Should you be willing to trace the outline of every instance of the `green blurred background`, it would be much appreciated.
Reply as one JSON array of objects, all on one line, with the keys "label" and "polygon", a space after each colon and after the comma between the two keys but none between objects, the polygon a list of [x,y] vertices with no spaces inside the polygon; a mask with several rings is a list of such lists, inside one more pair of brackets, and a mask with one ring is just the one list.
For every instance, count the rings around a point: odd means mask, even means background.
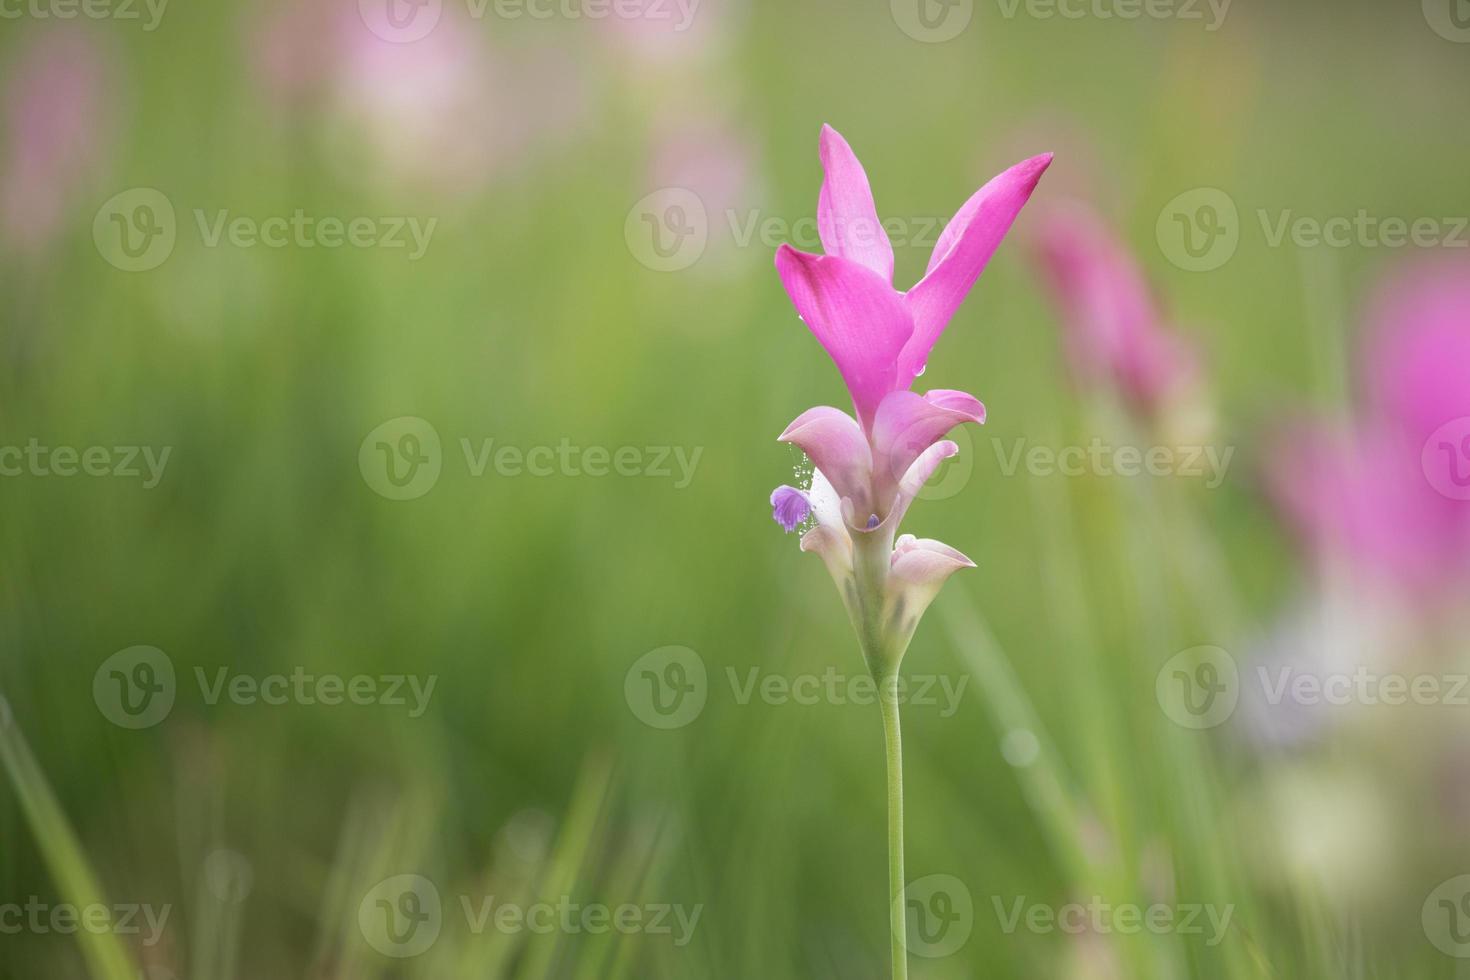
[{"label": "green blurred background", "polygon": [[[989,407],[938,499],[916,504],[905,529],[959,546],[980,565],[953,580],[919,629],[904,671],[965,685],[954,711],[916,703],[905,709],[909,878],[950,875],[974,906],[957,950],[911,958],[914,977],[1447,977],[1467,974],[1425,936],[1420,904],[1437,883],[1470,867],[1461,824],[1423,804],[1436,794],[1403,725],[1293,755],[1255,751],[1234,725],[1192,732],[1161,711],[1154,679],[1172,655],[1205,644],[1245,656],[1309,577],[1259,488],[1260,441],[1288,411],[1341,404],[1363,295],[1409,249],[1271,247],[1255,215],[1470,215],[1465,173],[1470,46],[1437,33],[1418,4],[1235,2],[1222,19],[1054,17],[988,0],[928,12],[969,20],[952,38],[915,37],[904,4],[704,0],[686,32],[560,5],[545,20],[446,0],[426,38],[383,41],[345,0],[256,6],[173,2],[157,20],[39,18],[31,6],[0,23],[0,70],[13,124],[29,91],[42,119],[80,118],[51,166],[19,163],[29,130],[12,125],[4,263],[0,443],[171,449],[162,478],[5,476],[0,546],[8,787],[0,796],[0,900],[170,906],[163,935],[121,934],[120,951],[149,977],[877,977],[886,975],[884,781],[877,707],[824,696],[811,705],[740,697],[733,676],[860,675],[862,662],[824,568],[771,522],[765,498],[801,462],[773,437],[809,405],[846,403],[837,372],[795,316],[770,263],[781,230],[814,214],[821,123],[841,129],[868,168],[881,214],[917,224],[946,216],[1004,165],[1050,149],[1057,163],[936,350],[923,384],[974,391]],[[1208,360],[1220,445],[1236,449],[1225,483],[1006,474],[999,455],[1015,446],[1139,442],[1067,383],[1054,315],[1028,262],[1028,219],[1062,196],[1091,200],[1115,225]],[[426,711],[385,704],[209,703],[196,678],[282,674],[436,677]],[[199,218],[292,216],[435,221],[426,248],[210,245]],[[699,907],[692,933],[472,930],[461,903],[500,902]],[[1001,908],[1091,901],[1233,908],[1226,935],[1006,929]],[[1222,188],[1240,209],[1239,250],[1212,272],[1179,269],[1155,236],[1165,204],[1193,188]],[[437,941],[414,957],[386,954],[360,919],[379,881],[421,875],[443,900]],[[114,976],[108,938],[26,927],[0,936],[0,974],[18,977]],[[419,418],[439,437],[439,478],[413,499],[390,499],[359,454],[380,424]],[[641,475],[473,473],[461,445],[637,448]],[[113,721],[103,661],[138,644],[160,650],[174,673],[172,710],[136,730]],[[705,667],[704,708],[679,728],[653,727],[639,701],[641,657],[676,645]],[[154,188],[172,207],[173,250],[141,272],[119,268],[106,203],[131,188]],[[664,261],[639,232],[672,187],[694,192],[695,250]],[[80,110],[35,61],[49,44],[92,85]],[[699,452],[690,479],[646,473],[661,446]],[[922,274],[928,244],[896,248],[900,285]],[[51,220],[14,217],[49,192]],[[741,241],[751,218],[777,223]]]}]

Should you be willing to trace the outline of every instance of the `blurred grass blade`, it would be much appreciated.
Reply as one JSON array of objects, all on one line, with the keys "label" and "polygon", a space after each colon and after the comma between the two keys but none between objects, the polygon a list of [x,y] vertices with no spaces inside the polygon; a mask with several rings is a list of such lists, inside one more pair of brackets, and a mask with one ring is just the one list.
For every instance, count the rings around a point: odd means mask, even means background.
[{"label": "blurred grass blade", "polygon": [[1002,736],[1009,731],[1027,730],[1035,737],[1039,750],[1032,764],[1015,769],[1029,804],[1037,815],[1058,857],[1064,861],[1075,882],[1092,881],[1095,869],[1082,838],[1083,816],[1069,777],[1064,772],[1054,744],[989,629],[967,598],[950,597],[940,602],[942,617],[956,650],[975,675]]},{"label": "blurred grass blade", "polygon": [[[104,903],[102,890],[61,808],[13,718],[6,717],[8,724],[0,724],[0,756],[52,876],[64,900],[81,908]],[[115,932],[81,929],[76,932],[91,976],[96,980],[135,980],[137,972]]]}]

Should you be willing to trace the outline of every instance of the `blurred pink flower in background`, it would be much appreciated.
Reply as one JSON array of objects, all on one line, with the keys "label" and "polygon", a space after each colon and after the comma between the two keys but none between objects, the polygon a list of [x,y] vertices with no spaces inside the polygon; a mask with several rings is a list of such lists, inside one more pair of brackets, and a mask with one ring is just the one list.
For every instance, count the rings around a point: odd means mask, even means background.
[{"label": "blurred pink flower in background", "polygon": [[[735,22],[745,11],[744,0],[726,0],[720,4],[702,3],[698,0],[623,0],[614,7],[614,13],[606,19],[603,35],[626,59],[631,68],[656,71],[659,67],[718,60],[727,53],[731,39],[737,35]],[[630,10],[635,16],[619,16],[617,10]]]},{"label": "blurred pink flower in background", "polygon": [[[757,213],[755,203],[764,199],[761,155],[756,143],[733,117],[718,109],[707,108],[701,111],[666,112],[655,122],[649,139],[650,153],[646,176],[647,186],[664,189],[679,188],[695,193],[703,207],[709,236],[705,256],[694,268],[699,271],[730,275],[743,271],[743,263],[731,261],[731,253],[742,243],[741,232]],[[749,243],[760,247],[748,249],[752,260],[758,255],[764,260],[764,242],[753,240]]]},{"label": "blurred pink flower in background", "polygon": [[1405,269],[1384,286],[1370,307],[1361,363],[1362,402],[1353,420],[1343,427],[1311,419],[1295,422],[1271,455],[1269,477],[1276,498],[1320,562],[1343,562],[1368,583],[1420,598],[1458,589],[1470,575],[1470,457],[1470,266],[1463,262],[1437,262]]},{"label": "blurred pink flower in background", "polygon": [[1199,368],[1197,352],[1167,325],[1141,267],[1093,210],[1075,202],[1053,208],[1043,218],[1035,249],[1042,274],[1062,317],[1065,344],[1073,376],[1086,385],[1102,385],[1116,390],[1135,411],[1148,418],[1156,418],[1198,382]]},{"label": "blurred pink flower in background", "polygon": [[17,61],[7,72],[4,97],[4,156],[0,186],[0,232],[8,245],[25,252],[41,252],[55,240],[68,216],[104,166],[112,145],[118,78],[108,54],[89,32],[78,29],[51,29],[22,44]]},{"label": "blurred pink flower in background", "polygon": [[589,115],[583,77],[576,61],[561,48],[548,46],[512,54],[493,51],[476,22],[451,14],[448,6],[428,35],[407,43],[385,40],[367,28],[352,5],[330,5],[318,0],[278,8],[254,36],[250,57],[278,111],[317,113],[334,162],[350,176],[435,187],[451,193],[473,192],[571,138]]}]

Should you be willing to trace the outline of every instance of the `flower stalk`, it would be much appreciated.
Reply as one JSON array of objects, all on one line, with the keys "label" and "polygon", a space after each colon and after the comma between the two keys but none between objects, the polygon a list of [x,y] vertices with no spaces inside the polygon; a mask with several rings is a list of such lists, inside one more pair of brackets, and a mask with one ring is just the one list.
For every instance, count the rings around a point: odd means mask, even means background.
[{"label": "flower stalk", "polygon": [[902,745],[899,700],[897,694],[897,671],[884,677],[877,677],[884,732],[887,780],[887,809],[888,819],[887,842],[890,893],[889,897],[892,969],[893,980],[906,980],[906,916],[904,858]]},{"label": "flower stalk", "polygon": [[906,979],[902,759],[898,686],[900,664],[923,613],[951,574],[975,563],[950,545],[896,532],[908,508],[945,459],[960,451],[945,435],[959,424],[985,422],[985,406],[964,391],[932,390],[921,395],[909,389],[925,369],[932,348],[1033,191],[1052,158],[1046,154],[1019,163],[982,187],[961,207],[936,244],[923,280],[904,293],[893,288],[894,253],[877,213],[866,175],[845,139],[824,126],[820,147],[825,176],[817,207],[818,230],[826,255],[811,255],[783,245],[776,254],[776,267],[800,318],[833,359],[851,395],[856,418],[826,405],[803,412],[778,438],[801,449],[813,465],[808,487],[779,486],[770,496],[773,518],[789,532],[802,528],[801,549],[821,556],[844,602],[868,668],[880,690],[888,788],[888,852],[892,977]]}]

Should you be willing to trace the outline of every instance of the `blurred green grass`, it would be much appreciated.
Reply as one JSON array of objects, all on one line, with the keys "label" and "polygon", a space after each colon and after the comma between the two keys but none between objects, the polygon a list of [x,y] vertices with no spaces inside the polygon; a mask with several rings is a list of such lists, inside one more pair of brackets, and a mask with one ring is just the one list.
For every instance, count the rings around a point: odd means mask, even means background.
[{"label": "blurred green grass", "polygon": [[[758,3],[716,66],[639,78],[602,53],[589,23],[475,25],[490,46],[563,45],[585,62],[593,115],[572,144],[462,200],[423,186],[353,185],[331,167],[311,122],[279,127],[244,64],[249,9],[178,4],[154,35],[100,24],[129,78],[115,161],[46,261],[4,264],[6,366],[0,369],[5,443],[172,445],[168,476],[149,492],[128,481],[6,478],[0,536],[0,685],[105,892],[114,900],[175,904],[178,926],[148,965],[183,976],[879,976],[885,959],[882,771],[877,711],[870,706],[736,704],[724,672],[857,673],[861,664],[823,569],[769,523],[764,500],[793,464],[773,435],[810,404],[843,404],[838,376],[792,314],[763,245],[712,251],[691,271],[665,275],[639,265],[621,234],[628,208],[645,193],[650,121],[660,103],[727,104],[760,152],[761,212],[796,220],[815,207],[819,124],[841,128],[867,165],[884,215],[946,215],[1001,165],[1050,147],[1019,141],[1080,134],[1099,158],[1058,164],[1052,177],[1096,188],[1184,325],[1206,344],[1235,468],[1221,491],[1166,486],[1219,543],[1251,619],[1268,620],[1301,577],[1252,483],[1253,446],[1287,407],[1333,395],[1314,329],[1346,347],[1361,294],[1396,254],[1268,249],[1251,227],[1254,211],[1466,215],[1465,52],[1433,36],[1413,9],[1325,4],[1266,10],[1240,5],[1217,35],[1183,24],[1006,20],[982,4],[972,30],[947,45],[918,44],[897,31],[884,5]],[[1085,442],[1097,424],[1062,378],[1054,325],[1025,259],[1024,217],[943,339],[924,383],[976,391],[991,411],[962,494],[914,508],[908,529],[960,546],[980,567],[953,581],[911,648],[905,671],[973,677],[957,714],[908,710],[909,875],[954,874],[975,894],[975,935],[953,958],[913,962],[915,977],[1105,975],[1107,955],[1061,935],[1002,934],[990,898],[1060,903],[1101,890],[1146,903],[1158,865],[1181,901],[1234,903],[1238,926],[1219,950],[1191,936],[1119,942],[1126,976],[1453,976],[1420,933],[1416,896],[1367,902],[1258,874],[1275,850],[1255,824],[1263,774],[1224,739],[1172,729],[1152,696],[1157,667],[1180,648],[1246,643],[1250,622],[1223,636],[1157,556],[1175,539],[1117,485],[1001,474],[992,441]],[[505,828],[527,812],[549,814],[566,866],[540,854],[530,884],[592,901],[703,904],[693,943],[679,950],[655,937],[534,937],[508,954],[462,931],[424,960],[392,961],[365,947],[355,925],[357,900],[377,874],[426,873],[449,895],[491,892]],[[425,259],[369,250],[208,250],[182,231],[192,207],[249,213],[418,214],[440,218]],[[982,616],[1055,747],[1057,764],[1086,819],[1061,825],[1114,857],[1110,866],[1077,867],[1027,800],[1028,778],[1002,760],[995,702],[973,675]],[[438,674],[433,706],[421,719],[383,708],[202,704],[192,671],[314,672]],[[704,452],[689,488],[654,479],[468,476],[457,440],[492,438],[511,445],[699,446]],[[163,188],[180,212],[180,245],[159,270],[127,275],[102,262],[89,236],[95,204],[132,185]],[[1236,258],[1210,275],[1177,271],[1154,245],[1153,221],[1166,200],[1199,185],[1228,189],[1249,228]],[[665,733],[639,722],[623,699],[624,672],[642,653],[671,643],[697,650],[712,675],[710,704],[691,726]],[[92,702],[92,672],[112,652],[140,642],[168,652],[182,692],[167,722],[137,733],[113,726]],[[401,414],[430,419],[445,443],[445,473],[428,497],[399,503],[374,495],[355,465],[363,436]],[[62,896],[16,798],[0,795],[0,896]],[[253,883],[225,952],[200,868],[217,847],[245,856]],[[14,976],[84,976],[72,936],[0,938],[0,956]],[[1428,890],[1465,848],[1425,856]],[[20,22],[0,37],[7,60],[39,27]],[[918,278],[926,252],[900,251],[898,282]]]}]

